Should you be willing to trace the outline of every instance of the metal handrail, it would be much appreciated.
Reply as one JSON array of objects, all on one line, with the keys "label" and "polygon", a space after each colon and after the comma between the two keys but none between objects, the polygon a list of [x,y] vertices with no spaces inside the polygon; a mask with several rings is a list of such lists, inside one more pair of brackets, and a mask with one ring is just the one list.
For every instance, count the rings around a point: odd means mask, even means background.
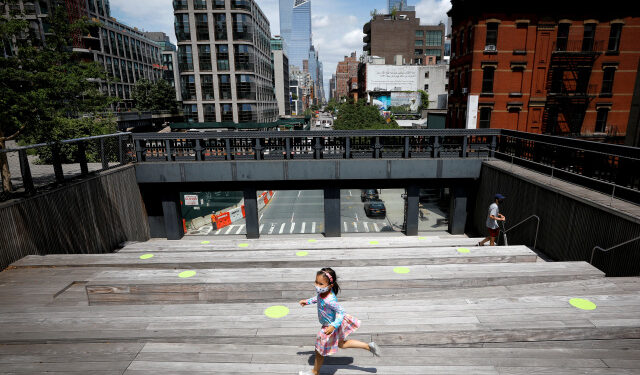
[{"label": "metal handrail", "polygon": [[105,138],[109,138],[118,137],[126,135],[131,135],[134,133],[128,132],[118,132],[116,133],[80,138],[64,140],[57,142],[53,142],[34,144],[7,149],[0,149],[0,153],[17,152],[23,150],[27,150],[41,147],[50,146],[57,144],[68,144],[86,141],[96,140]]},{"label": "metal handrail", "polygon": [[[541,220],[540,217],[534,214],[526,218],[520,222],[513,226],[508,229],[503,230],[503,235],[505,235],[510,231],[514,229],[529,220],[533,218],[537,219],[536,232],[535,231],[534,243],[533,247],[535,250],[537,243],[537,238],[539,229],[539,225]],[[508,245],[506,237],[505,238],[505,245],[509,246]]]},{"label": "metal handrail", "polygon": [[640,236],[636,238],[632,239],[619,244],[614,246],[607,249],[604,249],[599,246],[595,246],[592,250],[592,252],[590,262],[591,266],[593,264],[593,260],[595,252],[596,248],[597,249],[603,252],[607,252],[614,249],[628,244],[632,242],[640,240]]}]

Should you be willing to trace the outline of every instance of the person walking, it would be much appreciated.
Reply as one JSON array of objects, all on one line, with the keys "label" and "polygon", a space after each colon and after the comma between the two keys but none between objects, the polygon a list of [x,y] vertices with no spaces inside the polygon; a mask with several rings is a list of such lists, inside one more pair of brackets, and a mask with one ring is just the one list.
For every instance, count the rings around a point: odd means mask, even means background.
[{"label": "person walking", "polygon": [[360,326],[360,322],[357,318],[345,313],[344,309],[338,304],[337,295],[340,289],[335,271],[330,268],[323,268],[317,272],[315,282],[316,296],[298,302],[302,306],[317,304],[318,317],[322,327],[318,333],[316,338],[315,351],[315,361],[313,371],[300,371],[298,375],[318,375],[325,357],[336,353],[339,348],[354,348],[363,349],[371,352],[376,356],[380,356],[381,350],[375,342],[366,343],[356,340],[347,340],[347,336],[357,330]]},{"label": "person walking", "polygon": [[490,241],[490,246],[495,246],[498,237],[500,232],[499,228],[498,221],[504,222],[506,219],[503,215],[499,213],[499,205],[504,201],[505,197],[501,194],[496,194],[494,197],[494,202],[489,206],[488,215],[486,223],[487,228],[490,235],[476,245],[480,246],[484,246],[487,241]]}]

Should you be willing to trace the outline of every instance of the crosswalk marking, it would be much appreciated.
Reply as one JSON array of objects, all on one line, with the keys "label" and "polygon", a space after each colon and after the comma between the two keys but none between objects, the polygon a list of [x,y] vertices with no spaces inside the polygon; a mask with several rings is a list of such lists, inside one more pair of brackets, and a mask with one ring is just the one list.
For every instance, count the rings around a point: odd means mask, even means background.
[{"label": "crosswalk marking", "polygon": [[306,222],[303,222],[302,224],[302,228],[300,232],[301,233],[305,233]]},{"label": "crosswalk marking", "polygon": [[244,224],[240,226],[237,231],[236,234],[240,234],[244,228],[245,226],[245,224]]},{"label": "crosswalk marking", "polygon": [[[296,233],[305,234],[309,229],[309,233],[316,233],[317,230],[322,230],[323,225],[316,222],[309,222],[309,228],[307,228],[307,222],[302,222],[300,226],[295,222],[287,222],[264,223],[259,226],[259,233],[276,235],[285,233],[292,234]],[[380,232],[384,225],[381,223],[365,221],[343,221],[343,233],[376,232]],[[211,230],[214,235],[226,235],[231,234],[240,235],[246,228],[246,224],[238,225],[233,224],[215,231]]]},{"label": "crosswalk marking", "polygon": [[261,233],[264,226],[264,224],[263,224],[261,225],[260,225],[259,229],[259,233]]},{"label": "crosswalk marking", "polygon": [[295,229],[296,223],[292,223],[290,230],[289,234],[290,233],[291,234],[293,233]]},{"label": "crosswalk marking", "polygon": [[316,222],[313,222],[312,224],[312,228],[311,233],[315,233],[316,231]]},{"label": "crosswalk marking", "polygon": [[235,226],[236,225],[230,225],[225,233],[224,233],[225,235],[230,233]]},{"label": "crosswalk marking", "polygon": [[280,228],[279,233],[280,234],[282,234],[284,230],[286,224],[284,223],[283,222]]},{"label": "crosswalk marking", "polygon": [[348,231],[347,222],[343,222],[344,226],[344,231],[347,232]]},{"label": "crosswalk marking", "polygon": [[373,223],[374,228],[376,232],[380,232],[380,230],[378,226],[377,227],[377,223]]},{"label": "crosswalk marking", "polygon": [[272,223],[268,232],[268,234],[272,234],[275,228],[275,223]]},{"label": "crosswalk marking", "polygon": [[370,232],[368,225],[368,222],[363,222],[363,225],[366,232]]},{"label": "crosswalk marking", "polygon": [[357,223],[355,222],[353,222],[353,225],[355,232],[359,232],[358,229]]}]

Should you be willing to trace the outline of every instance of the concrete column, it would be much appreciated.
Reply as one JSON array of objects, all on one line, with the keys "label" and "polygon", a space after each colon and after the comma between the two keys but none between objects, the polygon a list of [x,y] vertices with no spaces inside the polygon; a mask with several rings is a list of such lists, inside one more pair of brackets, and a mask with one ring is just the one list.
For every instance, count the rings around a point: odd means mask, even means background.
[{"label": "concrete column", "polygon": [[252,239],[256,239],[260,237],[259,228],[258,208],[257,201],[257,194],[255,189],[248,188],[244,190],[245,219],[246,225],[247,238]]},{"label": "concrete column", "polygon": [[410,236],[418,236],[419,216],[419,187],[416,185],[410,185],[406,190],[406,210],[405,214],[406,222],[405,235]]},{"label": "concrete column", "polygon": [[450,213],[448,231],[452,234],[464,234],[467,218],[467,199],[468,193],[465,187],[456,186],[456,187],[451,188]]},{"label": "concrete column", "polygon": [[340,199],[340,189],[336,188],[324,188],[324,217],[325,237],[340,237],[341,235]]},{"label": "concrete column", "polygon": [[162,195],[162,207],[164,219],[164,226],[167,240],[179,240],[184,236],[184,232],[180,208],[179,196],[177,192],[169,192]]}]

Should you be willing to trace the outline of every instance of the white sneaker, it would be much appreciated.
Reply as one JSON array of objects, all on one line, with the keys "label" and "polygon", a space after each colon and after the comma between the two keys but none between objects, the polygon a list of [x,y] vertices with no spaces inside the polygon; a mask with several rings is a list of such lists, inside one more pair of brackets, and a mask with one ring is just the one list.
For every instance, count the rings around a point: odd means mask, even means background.
[{"label": "white sneaker", "polygon": [[367,345],[369,345],[370,351],[375,356],[381,357],[381,351],[378,345],[374,342],[371,342]]}]

